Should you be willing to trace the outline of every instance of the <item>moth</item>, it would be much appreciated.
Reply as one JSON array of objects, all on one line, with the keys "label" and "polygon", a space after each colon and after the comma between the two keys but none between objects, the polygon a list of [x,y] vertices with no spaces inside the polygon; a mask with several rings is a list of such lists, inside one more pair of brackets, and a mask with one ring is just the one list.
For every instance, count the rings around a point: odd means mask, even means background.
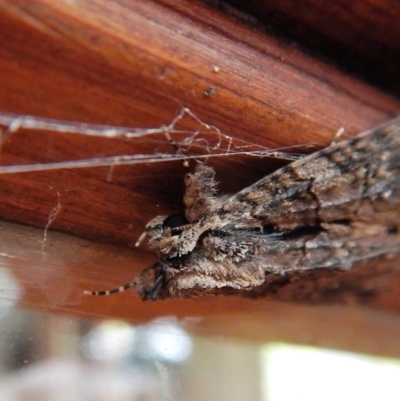
[{"label": "moth", "polygon": [[274,283],[303,272],[349,270],[356,261],[400,252],[400,117],[350,139],[335,144],[283,167],[230,197],[218,198],[214,169],[199,162],[194,172],[185,174],[184,215],[158,216],[149,222],[136,245],[146,240],[158,259],[154,264],[143,271],[136,280],[122,287],[109,291],[85,292],[92,295],[106,295],[135,286],[142,300],[156,300],[168,298],[189,298],[212,294],[256,294],[261,288],[267,293]]}]

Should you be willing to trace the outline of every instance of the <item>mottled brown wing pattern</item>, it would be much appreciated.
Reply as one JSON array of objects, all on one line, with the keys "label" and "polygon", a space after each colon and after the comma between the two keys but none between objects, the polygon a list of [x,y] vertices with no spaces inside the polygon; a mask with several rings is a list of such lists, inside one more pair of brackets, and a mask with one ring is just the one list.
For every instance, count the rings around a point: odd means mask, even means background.
[{"label": "mottled brown wing pattern", "polygon": [[[236,294],[249,295],[259,292],[259,288],[268,280],[268,283],[280,282],[284,276],[294,272],[307,272],[311,270],[349,270],[355,262],[385,254],[400,252],[400,234],[389,230],[384,226],[373,226],[360,223],[349,224],[330,224],[315,230],[301,230],[284,234],[256,234],[250,231],[242,230],[226,235],[223,240],[217,235],[205,237],[183,265],[178,270],[165,265],[166,284],[158,294],[156,298],[183,297],[196,297],[208,294]],[[140,292],[145,299],[152,298],[151,293]],[[266,287],[262,293],[268,294],[271,287]]]},{"label": "mottled brown wing pattern", "polygon": [[354,262],[400,251],[400,119],[395,119],[374,129],[310,155],[281,169],[225,200],[217,199],[213,168],[199,163],[194,173],[185,175],[185,216],[158,216],[149,222],[139,242],[145,237],[159,260],[143,272],[134,283],[142,299],[161,299],[175,297],[196,297],[208,294],[223,294],[240,293],[244,295],[274,292],[275,284],[299,279],[292,274],[314,271],[337,271],[351,268]]},{"label": "mottled brown wing pattern", "polygon": [[[289,229],[338,220],[389,221],[398,220],[400,197],[400,120],[396,119],[377,128],[308,156],[281,169],[239,192],[221,206],[222,211],[237,210],[231,221],[240,223],[257,218],[264,225],[271,225],[279,229]],[[384,213],[378,215],[379,210]]]}]

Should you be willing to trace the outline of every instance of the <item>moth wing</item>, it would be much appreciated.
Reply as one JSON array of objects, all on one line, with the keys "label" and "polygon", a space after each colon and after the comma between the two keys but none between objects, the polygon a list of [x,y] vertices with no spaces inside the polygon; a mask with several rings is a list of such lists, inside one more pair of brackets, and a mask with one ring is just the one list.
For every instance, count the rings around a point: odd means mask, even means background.
[{"label": "moth wing", "polygon": [[231,221],[237,226],[241,221],[247,226],[253,220],[259,221],[263,226],[271,225],[279,229],[292,229],[299,226],[312,226],[324,222],[331,222],[337,220],[358,220],[398,222],[400,213],[400,119],[395,119],[374,129],[361,134],[351,139],[329,147],[288,165],[266,177],[228,199],[220,206],[219,213],[233,212]]},{"label": "moth wing", "polygon": [[166,269],[166,287],[163,292],[165,297],[196,297],[208,294],[228,294],[238,292],[250,292],[260,286],[282,280],[282,277],[292,273],[323,269],[350,269],[355,262],[384,254],[393,253],[400,251],[400,232],[388,233],[386,226],[355,222],[351,224],[324,223],[321,227],[308,230],[300,230],[289,233],[257,234],[251,230],[240,230],[222,234],[211,234],[204,238],[201,243],[179,268]]}]

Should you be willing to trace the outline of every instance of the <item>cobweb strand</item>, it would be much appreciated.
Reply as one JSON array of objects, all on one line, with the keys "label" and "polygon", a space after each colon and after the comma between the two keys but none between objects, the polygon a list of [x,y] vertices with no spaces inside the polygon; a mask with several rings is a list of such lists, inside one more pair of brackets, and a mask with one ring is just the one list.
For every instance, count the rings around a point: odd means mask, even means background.
[{"label": "cobweb strand", "polygon": [[[64,169],[125,165],[132,165],[146,163],[155,163],[188,159],[203,159],[213,157],[223,157],[241,155],[257,157],[271,157],[284,159],[292,161],[299,159],[302,155],[285,152],[285,148],[275,149],[270,149],[241,140],[236,140],[232,137],[224,134],[215,126],[204,123],[189,108],[183,108],[173,119],[169,125],[163,125],[157,128],[139,129],[128,127],[91,124],[29,116],[0,112],[0,126],[4,126],[3,135],[3,140],[18,131],[27,129],[32,130],[45,131],[111,138],[123,137],[136,139],[158,134],[164,134],[166,138],[171,138],[171,135],[184,135],[184,140],[174,142],[177,146],[181,146],[187,151],[194,147],[204,153],[194,155],[184,154],[184,152],[165,153],[122,155],[56,162],[0,166],[0,174],[7,174]],[[203,131],[193,131],[176,129],[176,125],[185,117],[193,119]],[[205,131],[209,135],[209,139],[199,136]],[[213,137],[214,144],[210,146],[210,141]]]}]

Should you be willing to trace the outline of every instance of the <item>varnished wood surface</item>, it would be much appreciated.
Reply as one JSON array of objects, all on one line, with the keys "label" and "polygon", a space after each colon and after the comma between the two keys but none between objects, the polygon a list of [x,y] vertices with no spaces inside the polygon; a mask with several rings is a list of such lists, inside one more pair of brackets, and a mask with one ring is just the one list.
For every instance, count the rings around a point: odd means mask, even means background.
[{"label": "varnished wood surface", "polygon": [[393,280],[393,287],[367,307],[354,304],[327,306],[310,306],[272,301],[264,298],[254,300],[240,297],[208,297],[200,299],[172,300],[153,302],[144,302],[132,291],[105,297],[84,296],[82,290],[105,288],[111,284],[118,285],[129,281],[140,272],[143,265],[153,263],[154,256],[108,245],[98,244],[61,233],[49,232],[44,242],[44,230],[2,222],[0,226],[0,239],[1,243],[0,264],[2,275],[0,290],[2,302],[10,302],[23,307],[44,312],[83,317],[87,319],[118,318],[137,324],[161,317],[174,318],[189,331],[202,335],[237,339],[259,343],[270,341],[282,341],[382,355],[400,357],[400,348],[398,340],[400,333],[400,318],[395,312],[400,310],[398,295],[400,276]]},{"label": "varnished wood surface", "polygon": [[294,44],[302,46],[304,50],[318,58],[328,60],[339,68],[363,80],[372,82],[390,92],[399,95],[400,91],[400,28],[398,22],[400,18],[400,9],[397,2],[389,0],[377,0],[373,1],[357,0],[350,1],[342,0],[332,2],[324,0],[313,0],[305,2],[299,2],[295,0],[252,0],[248,1],[236,0],[229,0],[226,2],[245,12],[242,17],[259,28],[266,30],[271,34]]},{"label": "varnished wood surface", "polygon": [[[73,2],[40,0],[15,2],[2,0],[1,4],[0,51],[0,110],[87,122],[140,127],[158,127],[169,123],[185,105],[203,121],[213,125],[238,141],[274,148],[314,143],[308,153],[328,144],[341,126],[347,128],[343,138],[371,127],[394,115],[400,107],[400,102],[288,47],[198,2],[180,1],[179,6],[166,2],[119,1],[108,2],[103,0]],[[111,181],[107,182],[108,168],[54,171],[1,176],[0,182],[4,196],[0,204],[0,217],[41,227],[47,224],[49,213],[57,205],[59,193],[62,208],[51,228],[81,236],[131,246],[146,224],[155,214],[177,212],[181,209],[182,169],[180,163],[115,167]],[[2,162],[8,164],[82,159],[96,156],[171,152],[170,146],[162,136],[149,141],[88,138],[48,132],[16,132],[2,145]],[[209,160],[216,168],[222,191],[232,193],[262,177],[272,169],[267,160],[234,157]],[[208,88],[215,89],[212,97],[204,95]],[[192,122],[185,125],[195,130],[200,127]]]},{"label": "varnished wood surface", "polygon": [[[298,50],[198,2],[100,0],[72,2],[54,0],[12,1],[0,0],[0,55],[0,107],[2,111],[87,122],[138,127],[159,127],[169,123],[185,105],[204,122],[213,125],[232,138],[234,144],[250,143],[273,148],[314,143],[306,151],[310,152],[329,144],[339,127],[346,127],[344,139],[394,116],[400,108],[398,100],[302,53]],[[41,310],[97,316],[111,316],[140,321],[171,314],[190,323],[192,317],[198,332],[244,337],[258,341],[281,339],[394,355],[400,354],[397,341],[400,323],[396,314],[400,309],[397,281],[368,307],[309,307],[280,304],[266,300],[244,300],[240,298],[216,298],[143,304],[131,293],[100,299],[82,297],[82,289],[104,289],[130,281],[137,272],[154,261],[154,255],[132,247],[148,221],[156,215],[181,211],[183,169],[180,162],[115,167],[109,180],[109,167],[0,175],[0,215],[2,219],[40,228],[35,235],[10,226],[3,226],[2,258],[23,289],[22,305]],[[163,135],[146,140],[103,139],[50,132],[19,131],[7,136],[1,151],[1,164],[19,164],[73,160],[107,155],[173,153]],[[210,159],[224,192],[235,192],[270,172],[276,162],[258,158],[231,156]],[[73,234],[76,239],[51,233],[42,253],[43,230],[56,207],[58,212],[49,229]],[[200,128],[197,123],[186,119],[181,126],[196,130]],[[81,244],[79,237],[98,241],[98,245]],[[370,341],[378,335],[379,344]],[[16,235],[18,245],[10,240]]]}]

